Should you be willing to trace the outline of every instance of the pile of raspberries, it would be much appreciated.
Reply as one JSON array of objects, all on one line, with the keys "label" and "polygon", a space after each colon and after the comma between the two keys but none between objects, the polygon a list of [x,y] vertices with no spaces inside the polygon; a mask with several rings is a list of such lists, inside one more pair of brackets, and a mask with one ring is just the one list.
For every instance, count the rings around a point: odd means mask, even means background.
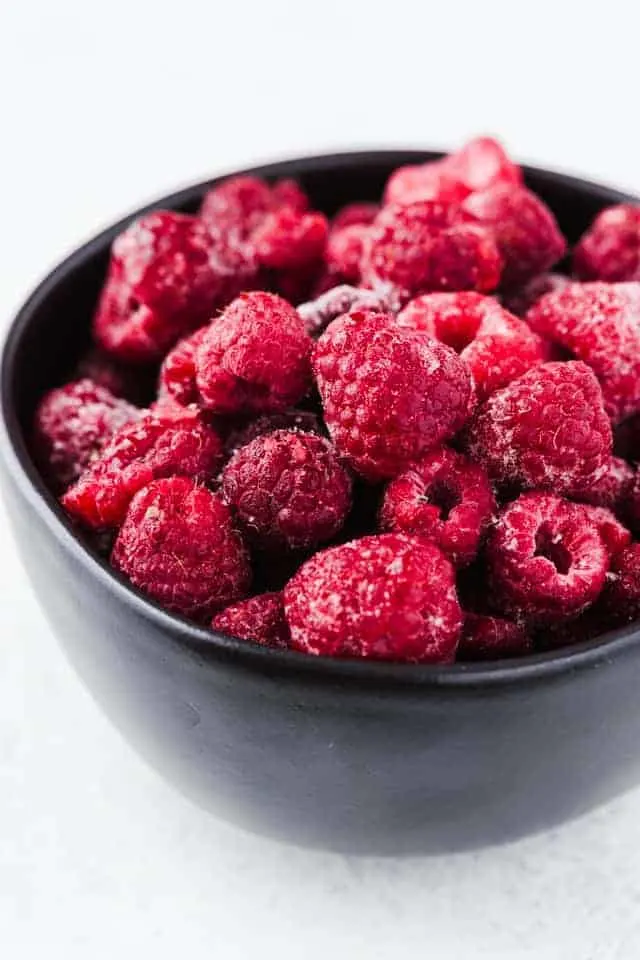
[{"label": "pile of raspberries", "polygon": [[132,584],[166,609],[243,641],[327,656],[432,663],[502,659],[547,650],[596,636],[640,616],[640,483],[634,461],[640,458],[640,206],[622,204],[602,211],[576,246],[566,272],[550,272],[568,252],[552,210],[524,185],[522,172],[494,139],[478,138],[443,159],[395,170],[379,203],[353,202],[330,217],[311,208],[309,197],[295,181],[236,176],[207,191],[197,216],[159,210],[143,216],[117,237],[92,326],[94,345],[65,383],[42,398],[34,419],[33,454],[75,528]]}]

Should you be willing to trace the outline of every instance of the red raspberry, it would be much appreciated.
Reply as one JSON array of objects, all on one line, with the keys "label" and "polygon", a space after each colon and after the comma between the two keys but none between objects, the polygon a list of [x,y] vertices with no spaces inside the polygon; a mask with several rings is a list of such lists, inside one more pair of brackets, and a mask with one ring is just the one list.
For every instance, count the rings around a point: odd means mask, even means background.
[{"label": "red raspberry", "polygon": [[436,546],[429,542],[399,534],[366,537],[317,553],[301,567],[284,590],[285,613],[291,630],[291,647],[311,654],[340,657],[355,657],[412,662],[449,662],[453,660],[461,629],[462,617],[456,593],[453,568]]},{"label": "red raspberry", "polygon": [[297,309],[304,322],[308,333],[313,336],[317,335],[323,331],[331,321],[343,314],[356,310],[386,311],[391,309],[386,291],[382,289],[370,290],[342,284],[331,288],[314,300],[300,305]]},{"label": "red raspberry", "polygon": [[368,225],[372,223],[379,212],[380,208],[378,204],[366,202],[358,202],[345,205],[334,215],[331,221],[331,232],[337,231],[349,226],[358,225]]},{"label": "red raspberry", "polygon": [[139,411],[122,399],[114,397],[108,390],[88,379],[82,379],[52,390],[45,395],[37,408],[34,420],[34,452],[47,478],[55,492],[61,492],[74,482],[99,454],[117,429],[138,417]]},{"label": "red raspberry", "polygon": [[310,359],[312,344],[301,319],[293,307],[277,295],[261,292],[242,294],[209,326],[196,354],[197,386],[203,405],[216,413],[273,412],[283,410],[299,401],[309,389],[311,380]]},{"label": "red raspberry", "polygon": [[114,396],[123,398],[135,404],[142,400],[145,394],[146,382],[145,372],[138,366],[134,367],[119,363],[98,348],[93,346],[79,360],[74,371],[73,380],[89,379],[99,386],[104,387]]},{"label": "red raspberry", "polygon": [[284,207],[267,215],[251,235],[251,240],[258,262],[264,267],[281,270],[301,267],[319,260],[323,255],[328,235],[328,223],[323,214],[315,212],[309,213],[301,213],[288,207]]},{"label": "red raspberry", "polygon": [[527,322],[538,332],[590,366],[600,382],[609,416],[617,422],[640,410],[640,283],[612,284],[596,283],[583,285],[574,283],[556,293],[543,297],[527,314]]},{"label": "red raspberry", "polygon": [[458,648],[456,660],[464,662],[486,661],[523,656],[532,652],[533,644],[525,626],[520,622],[494,616],[465,612],[463,629]]},{"label": "red raspberry", "polygon": [[335,277],[349,283],[358,283],[360,278],[360,263],[362,258],[365,240],[370,230],[368,225],[355,224],[331,232],[328,240],[325,259],[329,270]]},{"label": "red raspberry", "polygon": [[356,311],[335,319],[316,343],[314,366],[326,424],[339,452],[364,477],[373,481],[396,476],[424,454],[455,434],[465,421],[473,391],[469,375],[455,353],[447,347],[418,333],[398,327],[388,315]]},{"label": "red raspberry", "polygon": [[115,433],[100,455],[62,498],[62,504],[69,514],[87,527],[94,529],[116,527],[122,523],[132,497],[152,480],[179,475],[203,482],[210,480],[217,475],[222,460],[222,446],[218,437],[202,420],[198,412],[182,410],[176,407],[147,413],[135,423],[125,425]]},{"label": "red raspberry", "polygon": [[616,517],[612,511],[605,507],[581,504],[590,521],[598,531],[611,558],[627,546],[631,540],[631,533]]},{"label": "red raspberry", "polygon": [[383,209],[368,232],[361,265],[362,276],[367,285],[374,287],[384,281],[415,294],[436,290],[452,290],[475,289],[488,292],[496,287],[500,278],[501,258],[489,231],[458,222],[452,208],[433,202],[419,202],[405,206],[393,205]]},{"label": "red raspberry", "polygon": [[292,549],[302,549],[330,539],[340,530],[350,509],[351,499],[351,480],[327,440],[314,434],[288,430],[278,430],[258,437],[239,449],[223,470],[222,487],[225,500],[233,509],[243,529],[258,546],[269,549],[282,546]]},{"label": "red raspberry", "polygon": [[272,208],[273,200],[271,189],[266,182],[259,178],[251,176],[237,176],[228,179],[210,189],[204,196],[199,214],[201,220],[209,230],[215,233],[234,231],[243,239],[247,239],[252,231]]},{"label": "red raspberry", "polygon": [[607,208],[601,212],[575,248],[573,264],[576,276],[582,280],[599,280],[608,282],[633,281],[640,281],[640,205],[621,204]]},{"label": "red raspberry", "polygon": [[289,630],[284,614],[283,598],[281,592],[270,592],[258,595],[230,606],[214,616],[211,625],[212,629],[240,639],[257,643],[264,646],[276,648],[287,648],[289,640]]},{"label": "red raspberry", "polygon": [[535,368],[492,395],[479,409],[470,425],[467,439],[470,456],[485,466],[494,480],[527,488],[541,488],[563,493],[597,480],[606,469],[611,450],[611,427],[605,412],[598,382],[589,367],[578,362],[544,364]]},{"label": "red raspberry", "polygon": [[628,546],[613,559],[605,588],[598,604],[598,612],[608,619],[608,626],[615,626],[636,620],[640,617],[640,543],[634,542]]},{"label": "red raspberry", "polygon": [[473,292],[428,294],[411,301],[396,318],[399,324],[435,337],[457,351],[472,374],[479,399],[483,399],[546,359],[547,349],[545,343],[521,320],[504,310],[493,298],[485,297]]},{"label": "red raspberry", "polygon": [[385,187],[384,200],[385,205],[397,204],[403,206],[425,201],[432,201],[448,205],[459,204],[468,194],[468,190],[457,178],[450,173],[444,159],[423,164],[401,166],[392,173]]},{"label": "red raspberry", "polygon": [[471,562],[477,554],[482,538],[497,507],[485,470],[452,450],[442,449],[433,452],[411,466],[407,471],[391,481],[385,492],[381,510],[381,525],[385,530],[421,536],[436,543],[454,565],[463,566]]},{"label": "red raspberry", "polygon": [[199,404],[199,396],[196,383],[196,353],[203,341],[208,329],[205,325],[194,333],[180,340],[165,358],[160,369],[158,395],[159,401],[172,401],[183,407]]},{"label": "red raspberry", "polygon": [[522,287],[505,293],[502,297],[502,302],[506,309],[518,316],[525,316],[528,310],[544,296],[564,289],[572,282],[569,277],[558,273],[549,272],[536,275]]},{"label": "red raspberry", "polygon": [[287,178],[276,181],[271,190],[272,203],[275,209],[283,207],[287,207],[301,213],[306,212],[309,208],[309,199],[304,191],[296,180]]},{"label": "red raspberry", "polygon": [[264,415],[253,420],[241,427],[230,432],[225,443],[225,452],[230,456],[242,447],[259,437],[279,430],[296,431],[321,435],[323,431],[319,418],[311,411],[292,409],[280,413]]},{"label": "red raspberry", "polygon": [[609,553],[596,527],[591,521],[588,508],[565,500],[554,495],[532,492],[523,495],[506,507],[492,531],[487,546],[487,562],[495,592],[494,600],[505,613],[540,622],[552,622],[563,617],[577,616],[597,598],[604,584],[609,562]]},{"label": "red raspberry", "polygon": [[247,555],[240,539],[233,527],[229,511],[218,496],[188,477],[172,477],[154,481],[139,491],[132,500],[112,551],[111,564],[137,587],[168,610],[199,621],[208,621],[214,612],[241,598],[248,591],[251,575]]},{"label": "red raspberry", "polygon": [[507,287],[519,285],[533,276],[547,270],[563,257],[566,251],[566,242],[550,209],[534,194],[525,188],[506,184],[496,186],[481,192],[471,194],[464,202],[462,210],[471,220],[491,230],[504,261],[502,284]]},{"label": "red raspberry", "polygon": [[602,472],[597,478],[582,486],[578,485],[570,489],[567,495],[571,498],[582,502],[612,509],[620,507],[626,500],[634,480],[634,471],[622,458],[612,456],[608,459]]},{"label": "red raspberry", "polygon": [[136,362],[159,360],[178,339],[206,321],[217,306],[225,302],[254,277],[255,269],[244,250],[214,243],[200,222],[192,217],[175,213],[160,211],[146,215],[132,224],[115,240],[107,279],[94,319],[94,335],[99,346],[122,360]]}]

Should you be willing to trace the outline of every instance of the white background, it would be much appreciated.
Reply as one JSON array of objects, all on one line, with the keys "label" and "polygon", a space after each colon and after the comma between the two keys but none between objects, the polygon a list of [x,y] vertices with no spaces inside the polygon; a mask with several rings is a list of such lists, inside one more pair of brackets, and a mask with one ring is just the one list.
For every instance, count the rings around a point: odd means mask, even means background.
[{"label": "white background", "polygon": [[[0,0],[0,322],[3,326],[25,292],[65,252],[129,208],[181,184],[263,158],[362,145],[454,145],[474,132],[497,132],[518,157],[640,190],[637,17],[631,3],[472,3],[278,2],[137,2],[133,0]],[[640,792],[551,834],[478,854],[409,861],[349,859],[291,849],[227,828],[195,810],[143,766],[102,718],[63,660],[18,566],[4,516],[0,513],[0,949],[8,959],[110,960],[114,957],[267,958],[327,957],[465,960],[636,960],[640,955]]]}]

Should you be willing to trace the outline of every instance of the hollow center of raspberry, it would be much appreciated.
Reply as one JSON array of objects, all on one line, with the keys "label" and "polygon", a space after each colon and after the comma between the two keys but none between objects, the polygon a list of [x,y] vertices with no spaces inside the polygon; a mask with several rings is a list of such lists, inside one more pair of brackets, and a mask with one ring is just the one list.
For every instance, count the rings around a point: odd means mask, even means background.
[{"label": "hollow center of raspberry", "polygon": [[572,562],[571,553],[562,542],[558,534],[553,532],[549,524],[542,524],[538,530],[536,536],[536,545],[535,556],[542,556],[551,562],[554,566],[559,574],[566,575],[571,568]]},{"label": "hollow center of raspberry", "polygon": [[431,486],[424,494],[423,500],[439,508],[440,512],[440,519],[446,522],[449,518],[450,512],[462,502],[458,490],[446,481],[438,479]]}]

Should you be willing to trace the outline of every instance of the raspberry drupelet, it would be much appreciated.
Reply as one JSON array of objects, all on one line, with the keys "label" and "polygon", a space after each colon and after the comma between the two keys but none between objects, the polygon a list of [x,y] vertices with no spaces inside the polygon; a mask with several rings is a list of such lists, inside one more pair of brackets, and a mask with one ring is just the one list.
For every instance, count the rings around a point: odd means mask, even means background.
[{"label": "raspberry drupelet", "polygon": [[532,492],[524,494],[505,508],[489,536],[486,551],[490,580],[494,590],[493,602],[506,614],[536,622],[552,622],[579,614],[595,601],[604,585],[610,558],[608,550],[596,526],[591,519],[588,508],[551,494]]},{"label": "raspberry drupelet", "polygon": [[457,651],[456,660],[463,662],[471,662],[486,661],[523,656],[533,651],[533,642],[524,624],[518,621],[490,615],[465,612],[462,633]]},{"label": "raspberry drupelet", "polygon": [[277,430],[258,437],[238,450],[225,467],[222,476],[222,489],[225,500],[232,508],[240,526],[252,542],[265,549],[284,547],[291,549],[304,549],[331,539],[342,527],[351,505],[351,482],[349,474],[341,464],[328,440],[314,434],[288,430]]},{"label": "raspberry drupelet", "polygon": [[257,291],[241,295],[208,327],[196,351],[196,382],[201,404],[214,413],[233,414],[282,411],[298,402],[311,387],[310,357],[313,344],[296,309],[276,294]]},{"label": "raspberry drupelet", "polygon": [[215,615],[211,623],[212,629],[242,640],[252,641],[266,647],[283,648],[288,647],[290,634],[284,613],[282,592],[267,592],[232,605]]},{"label": "raspberry drupelet", "polygon": [[382,529],[420,536],[435,542],[455,566],[464,566],[471,562],[477,554],[481,541],[496,510],[495,499],[485,470],[453,450],[441,449],[429,454],[414,464],[404,473],[392,480],[385,491],[380,514]]},{"label": "raspberry drupelet", "polygon": [[233,526],[229,510],[216,494],[187,477],[173,477],[154,481],[143,488],[133,497],[113,548],[111,561],[114,568],[124,574],[133,584],[167,609],[200,622],[207,622],[216,611],[243,597],[249,588],[251,576],[246,550]]},{"label": "raspberry drupelet", "polygon": [[640,281],[640,205],[628,204],[619,204],[605,209],[597,216],[589,229],[583,236],[574,251],[573,264],[575,276],[584,281],[603,281],[611,283],[625,281]]},{"label": "raspberry drupelet", "polygon": [[472,374],[478,397],[481,400],[547,359],[548,346],[524,321],[506,311],[492,298],[472,292],[426,294],[411,301],[397,316],[397,322],[402,326],[423,332],[443,342],[455,350]]},{"label": "raspberry drupelet", "polygon": [[313,363],[327,427],[339,453],[362,476],[372,481],[390,478],[402,472],[413,462],[454,435],[465,422],[473,393],[469,373],[455,353],[447,347],[416,332],[398,327],[390,316],[369,311],[356,311],[335,319],[316,343]]},{"label": "raspberry drupelet", "polygon": [[139,417],[139,410],[124,400],[116,397],[108,389],[86,378],[50,390],[41,400],[34,417],[33,441],[35,455],[53,491],[59,494],[69,487],[101,452],[117,429]]},{"label": "raspberry drupelet", "polygon": [[486,467],[492,480],[522,488],[538,488],[561,493],[596,482],[607,469],[612,447],[611,426],[605,411],[599,384],[590,368],[579,362],[552,362],[538,366],[495,393],[478,409],[469,426],[466,437],[467,451],[472,458]]},{"label": "raspberry drupelet", "polygon": [[177,476],[185,476],[199,482],[212,481],[216,476],[222,463],[222,444],[216,433],[207,425],[197,411],[181,410],[177,407],[146,412],[138,421],[124,426],[115,433],[100,455],[66,492],[61,501],[66,511],[84,526],[90,529],[118,527],[122,522],[132,497],[141,489],[155,479]]},{"label": "raspberry drupelet", "polygon": [[612,420],[617,423],[640,410],[640,283],[631,282],[620,284],[593,283],[587,284],[572,284],[539,300],[527,313],[527,321],[533,329],[591,367],[601,384],[607,411]]},{"label": "raspberry drupelet", "polygon": [[369,536],[317,553],[304,564],[287,585],[284,592],[285,613],[291,632],[291,647],[315,655],[354,657],[411,662],[447,663],[453,660],[462,625],[462,615],[456,593],[453,567],[438,548],[430,542],[399,534],[386,534],[378,536]]}]

